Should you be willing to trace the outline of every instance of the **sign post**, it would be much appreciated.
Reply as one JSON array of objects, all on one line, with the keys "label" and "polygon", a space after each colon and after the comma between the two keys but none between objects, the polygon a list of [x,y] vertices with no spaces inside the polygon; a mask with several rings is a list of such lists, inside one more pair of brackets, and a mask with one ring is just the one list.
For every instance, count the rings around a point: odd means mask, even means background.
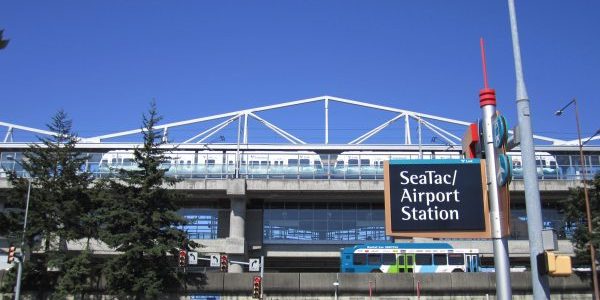
[{"label": "sign post", "polygon": [[498,179],[497,174],[498,166],[497,149],[506,142],[506,125],[504,119],[496,117],[496,99],[495,90],[488,87],[484,45],[481,38],[481,47],[484,82],[484,88],[480,90],[479,98],[479,102],[482,113],[482,124],[484,148],[486,159],[486,167],[488,192],[490,200],[490,212],[494,257],[497,295],[498,299],[508,300],[512,298],[508,249],[508,242],[504,235],[507,230],[502,230],[509,225],[504,223],[503,208],[500,201]]}]

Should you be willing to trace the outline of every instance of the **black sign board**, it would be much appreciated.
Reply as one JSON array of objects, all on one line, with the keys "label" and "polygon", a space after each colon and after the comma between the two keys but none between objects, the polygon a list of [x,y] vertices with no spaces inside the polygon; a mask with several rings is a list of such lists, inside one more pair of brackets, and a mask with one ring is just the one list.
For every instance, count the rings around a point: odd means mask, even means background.
[{"label": "black sign board", "polygon": [[483,164],[480,159],[437,159],[433,160],[393,160],[387,163],[386,168],[385,188],[386,204],[386,231],[388,235],[406,236],[476,238],[487,237],[489,232],[489,212],[487,206]]}]

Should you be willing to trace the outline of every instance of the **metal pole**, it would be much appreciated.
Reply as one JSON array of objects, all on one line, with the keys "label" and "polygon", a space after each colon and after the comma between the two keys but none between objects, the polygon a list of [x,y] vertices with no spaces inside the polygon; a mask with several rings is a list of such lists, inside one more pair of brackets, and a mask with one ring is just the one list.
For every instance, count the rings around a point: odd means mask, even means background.
[{"label": "metal pole", "polygon": [[420,117],[418,120],[418,130],[419,148],[419,159],[423,159],[422,146],[422,122]]},{"label": "metal pole", "polygon": [[323,100],[325,101],[325,144],[328,144],[329,142],[329,120],[328,116],[329,104],[329,100],[327,99]]},{"label": "metal pole", "polygon": [[548,276],[539,274],[537,262],[537,256],[544,252],[542,236],[542,218],[540,198],[535,157],[535,151],[533,143],[533,135],[531,125],[531,120],[530,103],[524,81],[521,58],[518,32],[514,0],[508,0],[515,67],[516,77],[516,96],[518,119],[521,143],[520,143],[522,159],[528,230],[530,253],[530,259],[533,293],[534,300],[550,299],[549,283]]},{"label": "metal pole", "polygon": [[[588,232],[591,239],[592,233],[592,221],[589,197],[586,179],[586,169],[585,162],[583,154],[583,146],[581,138],[581,133],[580,126],[577,103],[576,99],[574,99],[575,112],[577,127],[578,138],[579,146],[580,162],[582,170],[582,181],[584,189],[584,196],[586,209],[586,213]],[[599,300],[600,296],[598,288],[598,278],[596,270],[595,256],[595,248],[591,240],[589,242],[591,261],[591,265],[593,284],[594,292],[593,290],[594,299]]]},{"label": "metal pole", "polygon": [[263,297],[264,285],[264,256],[261,256],[260,261],[260,276],[262,281],[261,284],[260,299],[264,298]]},{"label": "metal pole", "polygon": [[240,142],[241,122],[241,116],[242,115],[238,116],[238,123],[237,138],[236,157],[235,176],[235,178],[239,178],[240,166]]},{"label": "metal pole", "polygon": [[501,207],[497,184],[496,169],[497,155],[493,140],[492,120],[496,113],[495,105],[486,105],[482,107],[482,113],[484,129],[484,136],[486,160],[486,167],[488,191],[492,232],[496,283],[497,299],[503,299],[505,300],[512,299],[508,245],[507,239],[502,236],[502,224]]},{"label": "metal pole", "polygon": [[25,259],[24,250],[26,232],[28,213],[30,199],[31,187],[32,182],[30,178],[28,178],[28,188],[26,200],[26,205],[24,219],[22,238],[21,242],[20,257],[17,261],[18,261],[18,271],[15,289],[15,300],[19,300],[20,298],[21,283],[22,275],[22,270]]},{"label": "metal pole", "polygon": [[490,210],[491,235],[493,243],[497,297],[499,299],[511,299],[512,295],[510,275],[510,269],[507,239],[503,237],[503,225],[502,206],[499,195],[497,177],[497,166],[498,156],[494,142],[494,136],[493,123],[496,112],[496,99],[495,90],[489,88],[487,78],[486,60],[483,39],[480,40],[481,47],[484,87],[480,92],[479,97],[479,102],[482,110],[484,150],[485,148],[487,182]]}]

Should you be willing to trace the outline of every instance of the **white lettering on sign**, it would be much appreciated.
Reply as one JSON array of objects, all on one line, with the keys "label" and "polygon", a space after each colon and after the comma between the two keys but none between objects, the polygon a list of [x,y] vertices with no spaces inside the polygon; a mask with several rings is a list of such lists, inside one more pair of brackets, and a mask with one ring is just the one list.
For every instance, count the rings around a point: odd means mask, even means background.
[{"label": "white lettering on sign", "polygon": [[[405,204],[401,209],[403,221],[417,221],[460,220],[459,211],[456,209],[441,209],[435,204],[442,203],[461,202],[459,198],[460,192],[456,188],[445,191],[421,191],[417,188],[409,189],[405,187],[402,191],[402,196],[399,201]],[[434,185],[454,187],[456,182],[457,172],[456,169],[449,174],[441,174],[434,170],[426,170],[418,174],[410,174],[410,172],[405,170],[399,173],[401,179],[400,184],[403,185],[417,186],[421,185],[428,186]],[[411,206],[410,203],[426,203],[427,209],[419,209]]]}]

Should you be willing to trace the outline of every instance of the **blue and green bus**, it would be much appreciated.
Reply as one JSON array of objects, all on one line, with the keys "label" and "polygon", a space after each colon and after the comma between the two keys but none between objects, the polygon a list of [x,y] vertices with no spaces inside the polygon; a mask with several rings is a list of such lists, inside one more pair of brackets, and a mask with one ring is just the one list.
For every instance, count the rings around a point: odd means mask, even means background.
[{"label": "blue and green bus", "polygon": [[479,251],[476,249],[455,249],[448,243],[369,243],[371,244],[356,245],[352,247],[342,248],[340,255],[341,266],[340,268],[341,272],[360,273],[436,273],[459,272],[478,272],[480,269],[480,263]]}]

